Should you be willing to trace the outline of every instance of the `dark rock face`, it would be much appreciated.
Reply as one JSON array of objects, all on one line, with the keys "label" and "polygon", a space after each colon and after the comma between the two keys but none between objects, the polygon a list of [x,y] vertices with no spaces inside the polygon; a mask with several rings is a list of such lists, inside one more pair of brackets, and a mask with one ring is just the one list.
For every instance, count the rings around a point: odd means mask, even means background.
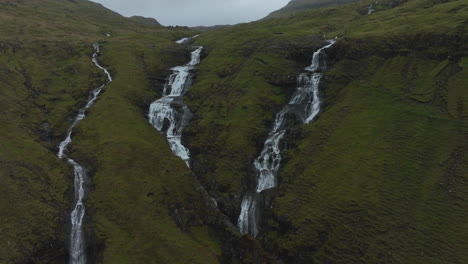
[{"label": "dark rock face", "polygon": [[384,0],[384,1],[380,3],[384,6],[389,6],[387,7],[393,8],[401,5],[409,1],[407,0]]},{"label": "dark rock face", "polygon": [[40,127],[41,138],[46,142],[52,143],[50,142],[52,142],[51,132],[51,128],[49,123],[47,122],[43,122]]},{"label": "dark rock face", "polygon": [[384,40],[370,39],[361,39],[349,41],[345,38],[338,42],[336,46],[330,50],[330,56],[332,60],[341,59],[358,59],[373,56],[381,56],[386,57],[399,56],[423,56],[428,59],[444,60],[445,59],[463,56],[466,52],[464,50],[464,46],[468,38],[466,35],[457,35],[445,36],[426,34],[420,34],[418,35],[409,36],[406,38],[389,38]]},{"label": "dark rock face", "polygon": [[61,240],[58,241],[51,241],[45,242],[43,246],[33,253],[29,260],[22,262],[23,263],[33,264],[34,263],[67,263],[69,259],[68,256],[68,251],[65,243]]}]

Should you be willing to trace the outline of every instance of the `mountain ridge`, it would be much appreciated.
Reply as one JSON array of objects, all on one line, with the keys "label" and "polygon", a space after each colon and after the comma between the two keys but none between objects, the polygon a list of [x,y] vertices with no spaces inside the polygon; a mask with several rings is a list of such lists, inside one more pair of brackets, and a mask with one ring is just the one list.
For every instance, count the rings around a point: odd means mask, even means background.
[{"label": "mountain ridge", "polygon": [[332,6],[336,6],[348,3],[362,1],[360,0],[291,0],[286,6],[270,13],[270,14],[262,19],[277,18],[282,17],[290,15],[312,9]]}]

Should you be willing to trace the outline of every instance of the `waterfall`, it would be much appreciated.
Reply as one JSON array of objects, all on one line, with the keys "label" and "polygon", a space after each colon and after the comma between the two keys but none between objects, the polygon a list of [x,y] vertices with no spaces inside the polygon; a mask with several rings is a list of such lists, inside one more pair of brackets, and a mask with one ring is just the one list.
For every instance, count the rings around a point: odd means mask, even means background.
[{"label": "waterfall", "polygon": [[296,90],[288,104],[279,112],[276,115],[272,129],[266,141],[259,157],[254,161],[254,165],[256,172],[257,182],[256,193],[245,195],[241,205],[241,213],[238,220],[238,227],[241,233],[245,234],[249,234],[256,238],[259,232],[260,211],[259,204],[260,198],[260,193],[265,190],[273,188],[277,186],[277,176],[281,162],[281,151],[280,144],[287,130],[293,126],[295,119],[299,119],[303,124],[310,124],[320,112],[321,101],[319,95],[319,85],[324,71],[326,67],[326,59],[325,50],[331,47],[336,41],[330,40],[325,46],[321,48],[313,54],[312,63],[310,66],[305,68],[305,72],[298,77]]},{"label": "waterfall", "polygon": [[258,229],[258,223],[260,212],[258,204],[258,200],[255,194],[245,195],[242,202],[241,207],[241,213],[239,217],[238,223],[238,227],[241,233],[246,234],[248,233],[254,237],[258,235],[259,230]]},{"label": "waterfall", "polygon": [[193,39],[197,38],[200,35],[196,35],[192,37],[183,38],[175,42],[178,44],[185,44],[192,40]]},{"label": "waterfall", "polygon": [[375,12],[376,11],[375,9],[375,5],[379,3],[377,2],[374,3],[368,6],[368,15],[369,15]]},{"label": "waterfall", "polygon": [[[200,61],[201,53],[204,47],[197,47],[191,54],[191,61],[187,64],[183,66],[178,66],[171,69],[173,72],[169,78],[164,88],[162,98],[155,101],[150,106],[148,117],[150,122],[157,130],[165,135],[171,149],[174,154],[184,160],[187,166],[190,167],[190,152],[182,143],[182,136],[183,130],[187,125],[192,116],[190,111],[183,101],[183,97],[191,84],[192,78],[191,72]],[[185,38],[175,42],[179,44],[184,44],[197,36],[190,38]]]},{"label": "waterfall", "polygon": [[67,131],[67,137],[59,145],[59,150],[57,155],[60,159],[64,160],[74,168],[74,206],[70,216],[71,218],[70,252],[70,264],[86,264],[85,243],[83,228],[83,223],[85,212],[84,200],[86,193],[86,183],[89,179],[87,170],[73,159],[69,158],[66,154],[68,146],[72,143],[72,133],[75,126],[86,117],[86,111],[95,103],[103,88],[112,82],[112,78],[108,70],[100,65],[97,58],[100,52],[100,47],[97,43],[93,45],[95,51],[92,57],[92,62],[107,75],[107,81],[99,87],[91,91],[86,105],[78,111],[78,114]]}]

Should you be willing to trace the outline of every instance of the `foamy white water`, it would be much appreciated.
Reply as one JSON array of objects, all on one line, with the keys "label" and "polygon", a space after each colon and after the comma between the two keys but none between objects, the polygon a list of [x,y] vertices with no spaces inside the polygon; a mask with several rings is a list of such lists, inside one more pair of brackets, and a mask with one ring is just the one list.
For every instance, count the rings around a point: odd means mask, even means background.
[{"label": "foamy white water", "polygon": [[193,39],[197,38],[199,35],[196,35],[192,37],[183,38],[175,42],[178,44],[184,44],[188,42]]},{"label": "foamy white water", "polygon": [[241,213],[238,220],[238,227],[241,233],[246,234],[248,233],[254,237],[256,237],[259,233],[257,220],[259,219],[259,208],[257,204],[257,198],[253,195],[245,195],[242,202],[241,207]]},{"label": "foamy white water", "polygon": [[375,12],[376,11],[375,9],[375,5],[379,3],[377,2],[374,3],[368,6],[368,15],[369,15]]},{"label": "foamy white water", "polygon": [[258,235],[259,231],[258,225],[260,220],[259,195],[262,191],[273,188],[277,186],[277,176],[281,163],[281,151],[280,144],[287,130],[293,125],[295,120],[299,119],[304,124],[308,124],[312,122],[319,113],[321,104],[319,93],[319,85],[326,66],[326,56],[324,51],[333,45],[336,41],[330,40],[329,43],[314,53],[312,60],[312,64],[306,68],[304,73],[300,74],[296,90],[288,104],[276,115],[272,129],[265,143],[262,151],[259,157],[254,161],[257,177],[257,182],[256,195],[248,194],[244,196],[241,206],[241,212],[238,221],[238,227],[241,233],[249,234],[255,237]]},{"label": "foamy white water", "polygon": [[[190,167],[190,151],[182,143],[182,137],[183,129],[187,126],[192,114],[183,101],[183,97],[191,84],[192,78],[192,72],[200,61],[201,53],[204,47],[197,47],[191,54],[191,61],[185,65],[172,68],[173,73],[169,78],[164,88],[162,98],[152,103],[148,112],[149,121],[157,130],[165,135],[171,149],[174,154],[184,160],[187,166]],[[193,38],[180,39],[177,43],[182,44],[187,42]]]},{"label": "foamy white water", "polygon": [[70,257],[69,264],[84,264],[87,262],[85,248],[85,243],[83,227],[83,223],[85,212],[84,200],[86,195],[86,183],[88,180],[88,174],[86,169],[78,163],[66,155],[68,147],[72,142],[72,135],[74,127],[82,120],[86,117],[87,110],[95,103],[103,88],[111,82],[112,82],[112,78],[108,70],[100,65],[97,58],[100,52],[100,47],[97,43],[93,45],[95,51],[92,57],[92,62],[107,75],[107,82],[90,92],[89,98],[85,107],[79,110],[77,115],[68,130],[66,138],[59,144],[59,150],[57,154],[59,158],[67,161],[74,169],[74,206],[70,216],[71,220],[70,249],[69,248]]}]

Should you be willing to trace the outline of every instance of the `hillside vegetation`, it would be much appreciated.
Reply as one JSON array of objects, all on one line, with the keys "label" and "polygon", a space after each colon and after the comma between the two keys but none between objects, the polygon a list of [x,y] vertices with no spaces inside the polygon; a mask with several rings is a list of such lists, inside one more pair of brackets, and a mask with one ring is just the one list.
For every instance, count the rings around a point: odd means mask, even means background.
[{"label": "hillside vegetation", "polygon": [[[69,166],[55,156],[56,146],[63,138],[72,118],[84,104],[90,91],[102,83],[105,77],[91,64],[92,44],[99,41],[102,47],[100,62],[110,68],[115,80],[104,92],[95,107],[90,110],[89,117],[76,128],[70,155],[91,170],[94,181],[89,185],[93,191],[86,202],[88,209],[86,233],[89,259],[96,263],[151,263],[156,259],[165,263],[216,263],[221,254],[218,239],[199,217],[214,214],[184,163],[173,157],[164,139],[145,120],[146,105],[158,97],[159,76],[165,69],[185,62],[189,49],[175,45],[175,40],[195,33],[180,29],[169,29],[132,19],[127,19],[97,4],[87,1],[42,0],[0,1],[0,85],[0,117],[2,122],[0,148],[0,232],[3,238],[0,243],[0,263],[63,263],[68,262],[69,214],[73,199],[73,172]],[[112,37],[106,37],[103,33],[110,33]]]},{"label": "hillside vegetation", "polygon": [[[69,155],[90,170],[92,179],[88,187],[86,226],[87,255],[91,263],[458,263],[468,263],[468,212],[468,162],[467,158],[468,140],[468,1],[411,0],[407,1],[384,0],[375,5],[376,13],[367,15],[372,0],[319,8],[323,2],[297,0],[275,14],[261,21],[203,32],[192,44],[205,46],[202,62],[195,71],[194,83],[184,99],[194,115],[182,138],[192,153],[192,171],[173,154],[165,140],[147,121],[148,105],[160,96],[170,68],[187,62],[192,46],[174,44],[175,40],[200,33],[189,28],[164,28],[155,20],[139,17],[127,18],[87,0],[0,0],[0,180],[0,263],[64,263],[68,261],[69,214],[73,199],[73,170],[56,156],[57,147],[77,110],[83,106],[90,91],[101,84],[105,76],[91,64],[92,44],[98,42],[102,46],[99,62],[109,68],[114,80],[105,90],[83,121],[75,129]],[[296,78],[311,61],[312,53],[336,36],[338,42],[327,51],[328,69],[321,85],[322,113],[312,125],[298,125],[288,132],[282,145],[284,156],[279,176],[279,188],[265,191],[260,235],[256,238],[241,235],[235,228],[243,194],[253,189],[256,181],[252,164],[259,153],[271,127],[274,116],[289,99],[296,87]]]},{"label": "hillside vegetation", "polygon": [[360,1],[358,0],[291,0],[286,6],[269,14],[266,18],[277,18],[281,17],[290,16],[307,10],[320,8],[339,5]]},{"label": "hillside vegetation", "polygon": [[197,82],[190,92],[190,107],[195,110],[196,118],[188,129],[189,145],[194,153],[194,170],[218,201],[221,209],[235,222],[239,214],[242,193],[253,189],[255,178],[252,162],[260,151],[271,125],[273,116],[290,97],[298,73],[309,64],[313,51],[323,45],[323,39],[338,36],[338,43],[328,51],[329,70],[322,85],[324,109],[314,125],[298,126],[289,133],[284,144],[286,155],[280,174],[279,189],[268,191],[260,239],[268,252],[287,263],[464,263],[468,261],[468,245],[464,240],[468,231],[466,207],[467,203],[467,101],[467,22],[468,12],[466,1],[438,1],[413,0],[406,3],[383,1],[376,6],[377,12],[367,16],[368,3],[364,2],[308,11],[284,18],[274,18],[204,34],[196,41],[210,48],[207,58],[201,63]]}]

